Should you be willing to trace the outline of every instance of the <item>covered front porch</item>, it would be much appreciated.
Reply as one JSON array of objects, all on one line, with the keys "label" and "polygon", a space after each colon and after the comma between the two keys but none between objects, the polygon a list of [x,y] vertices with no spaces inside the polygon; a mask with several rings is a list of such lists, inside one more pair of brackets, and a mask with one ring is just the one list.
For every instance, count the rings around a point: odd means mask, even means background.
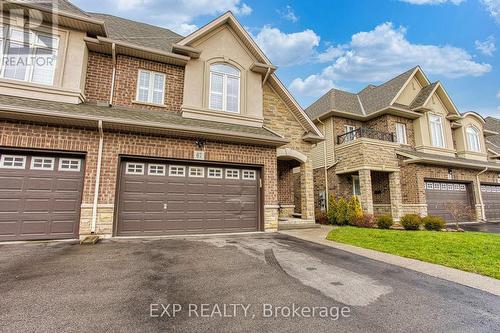
[{"label": "covered front porch", "polygon": [[364,212],[368,214],[372,214],[376,217],[383,215],[391,215],[395,221],[399,221],[402,214],[402,199],[400,183],[400,171],[384,171],[365,169],[361,169],[357,171],[347,173],[337,174],[338,180],[338,193],[343,197],[348,198],[354,195],[358,196]]},{"label": "covered front porch", "polygon": [[309,227],[315,224],[314,215],[314,193],[313,184],[312,161],[305,155],[295,150],[288,148],[277,150],[277,176],[278,182],[277,186],[278,208],[278,229],[285,229],[305,227]]}]

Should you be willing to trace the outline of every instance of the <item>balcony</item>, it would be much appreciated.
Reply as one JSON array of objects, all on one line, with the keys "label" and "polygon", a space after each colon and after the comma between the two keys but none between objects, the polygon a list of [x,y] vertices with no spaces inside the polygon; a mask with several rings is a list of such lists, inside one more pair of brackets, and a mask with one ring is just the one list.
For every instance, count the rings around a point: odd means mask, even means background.
[{"label": "balcony", "polygon": [[360,138],[365,138],[389,142],[395,142],[395,137],[394,133],[384,132],[369,128],[362,127],[338,136],[337,137],[337,144],[341,144],[353,141]]}]

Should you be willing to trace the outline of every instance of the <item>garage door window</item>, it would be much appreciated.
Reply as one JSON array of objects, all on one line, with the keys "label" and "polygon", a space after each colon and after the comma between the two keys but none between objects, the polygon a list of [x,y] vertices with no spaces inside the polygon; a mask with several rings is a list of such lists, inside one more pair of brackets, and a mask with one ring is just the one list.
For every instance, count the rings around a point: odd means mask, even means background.
[{"label": "garage door window", "polygon": [[218,168],[208,168],[208,178],[222,178],[222,169]]},{"label": "garage door window", "polygon": [[164,176],[165,174],[166,166],[161,164],[149,164],[148,167],[148,173],[149,175]]},{"label": "garage door window", "polygon": [[79,172],[81,167],[81,160],[77,159],[71,159],[61,158],[59,161],[59,170],[62,171],[70,171]]},{"label": "garage door window", "polygon": [[235,169],[226,169],[226,179],[239,179],[239,170]]},{"label": "garage door window", "polygon": [[171,165],[169,169],[169,176],[185,177],[185,167],[183,166],[175,166]]},{"label": "garage door window", "polygon": [[256,171],[254,170],[243,170],[242,174],[242,178],[245,180],[255,180],[256,178]]},{"label": "garage door window", "polygon": [[127,163],[126,168],[126,173],[129,174],[143,175],[144,173],[144,164],[140,163]]},{"label": "garage door window", "polygon": [[189,177],[194,177],[203,178],[204,176],[204,168],[202,167],[189,167]]},{"label": "garage door window", "polygon": [[10,155],[2,155],[0,159],[0,167],[2,168],[17,169],[23,169],[25,168],[26,160],[26,156]]},{"label": "garage door window", "polygon": [[31,169],[36,170],[53,170],[54,168],[55,159],[54,158],[36,157],[32,157],[31,162]]}]

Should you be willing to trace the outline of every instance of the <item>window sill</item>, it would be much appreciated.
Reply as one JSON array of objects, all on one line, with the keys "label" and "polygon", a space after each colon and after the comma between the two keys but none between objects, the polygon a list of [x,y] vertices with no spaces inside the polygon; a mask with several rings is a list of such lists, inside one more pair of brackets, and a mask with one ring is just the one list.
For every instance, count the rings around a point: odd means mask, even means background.
[{"label": "window sill", "polygon": [[133,100],[132,102],[133,104],[149,106],[164,108],[166,108],[168,107],[164,104],[160,104],[144,102],[136,100]]}]

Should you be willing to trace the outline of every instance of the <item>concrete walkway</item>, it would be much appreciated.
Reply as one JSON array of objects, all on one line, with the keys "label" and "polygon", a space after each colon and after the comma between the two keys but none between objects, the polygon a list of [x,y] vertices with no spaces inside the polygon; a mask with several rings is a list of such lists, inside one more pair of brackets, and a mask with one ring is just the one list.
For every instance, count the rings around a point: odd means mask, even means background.
[{"label": "concrete walkway", "polygon": [[333,227],[323,226],[320,228],[312,229],[294,230],[280,231],[280,233],[315,243],[331,247],[362,256],[375,260],[387,263],[412,270],[449,281],[473,288],[488,292],[495,295],[500,296],[500,280],[460,270],[439,265],[380,252],[372,250],[326,240],[326,236]]}]

